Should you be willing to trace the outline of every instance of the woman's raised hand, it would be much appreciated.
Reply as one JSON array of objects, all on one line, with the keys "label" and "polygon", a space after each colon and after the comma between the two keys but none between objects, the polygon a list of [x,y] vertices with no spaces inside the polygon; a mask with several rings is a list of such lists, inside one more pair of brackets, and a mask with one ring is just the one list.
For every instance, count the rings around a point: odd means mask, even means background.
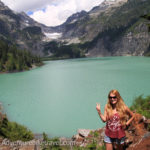
[{"label": "woman's raised hand", "polygon": [[98,103],[96,103],[96,108],[98,112],[101,112],[100,104]]}]

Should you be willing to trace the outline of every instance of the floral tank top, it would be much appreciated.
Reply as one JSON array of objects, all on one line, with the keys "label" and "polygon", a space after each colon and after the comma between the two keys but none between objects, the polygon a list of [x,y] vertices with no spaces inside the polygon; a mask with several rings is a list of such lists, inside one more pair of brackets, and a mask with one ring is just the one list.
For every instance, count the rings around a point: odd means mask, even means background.
[{"label": "floral tank top", "polygon": [[114,114],[107,122],[106,125],[105,134],[109,137],[114,138],[118,138],[119,139],[125,136],[125,132],[122,127],[120,123],[120,118],[118,113]]}]

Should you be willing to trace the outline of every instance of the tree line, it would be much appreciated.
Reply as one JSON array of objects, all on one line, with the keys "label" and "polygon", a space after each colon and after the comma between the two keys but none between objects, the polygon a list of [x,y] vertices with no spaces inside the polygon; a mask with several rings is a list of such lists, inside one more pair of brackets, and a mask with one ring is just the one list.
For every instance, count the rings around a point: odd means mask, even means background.
[{"label": "tree line", "polygon": [[48,55],[50,51],[53,55],[50,57],[55,58],[78,58],[85,57],[84,52],[80,47],[79,44],[72,44],[68,45],[64,42],[50,41],[52,42],[45,43],[44,47],[44,51],[45,55]]},{"label": "tree line", "polygon": [[30,52],[26,50],[21,50],[16,47],[16,45],[12,44],[7,44],[9,43],[3,40],[0,40],[0,72],[7,72],[20,71],[27,70],[32,67],[33,64],[38,65],[42,64],[41,59],[40,61],[40,57],[36,56],[35,56]]}]

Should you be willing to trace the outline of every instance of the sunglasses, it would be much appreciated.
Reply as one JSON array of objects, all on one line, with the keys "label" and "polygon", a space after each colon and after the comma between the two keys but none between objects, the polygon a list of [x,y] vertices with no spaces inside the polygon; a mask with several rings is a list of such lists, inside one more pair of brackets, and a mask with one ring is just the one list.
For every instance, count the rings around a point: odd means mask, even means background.
[{"label": "sunglasses", "polygon": [[114,96],[114,97],[109,96],[109,99],[116,99],[118,97]]}]

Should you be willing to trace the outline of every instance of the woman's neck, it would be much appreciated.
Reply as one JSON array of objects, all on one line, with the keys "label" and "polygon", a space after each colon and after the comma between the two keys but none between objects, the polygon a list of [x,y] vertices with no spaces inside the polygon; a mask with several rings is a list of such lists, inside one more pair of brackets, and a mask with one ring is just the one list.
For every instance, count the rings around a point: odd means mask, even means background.
[{"label": "woman's neck", "polygon": [[112,109],[115,110],[116,108],[116,104],[112,104]]}]

